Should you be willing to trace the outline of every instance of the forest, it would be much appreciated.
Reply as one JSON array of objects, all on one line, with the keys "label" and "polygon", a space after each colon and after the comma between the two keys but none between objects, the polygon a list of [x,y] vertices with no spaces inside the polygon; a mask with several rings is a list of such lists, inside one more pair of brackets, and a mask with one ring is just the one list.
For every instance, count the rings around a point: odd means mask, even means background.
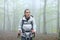
[{"label": "forest", "polygon": [[[18,27],[20,19],[22,18],[24,14],[24,10],[26,9],[30,9],[31,14],[31,16],[32,14],[35,19],[37,27],[35,28],[37,29],[36,36],[35,40],[37,39],[40,40],[60,40],[60,0],[0,0],[0,39],[3,40],[17,40],[16,36],[17,36]],[[13,36],[13,34],[14,34],[14,35]]]}]

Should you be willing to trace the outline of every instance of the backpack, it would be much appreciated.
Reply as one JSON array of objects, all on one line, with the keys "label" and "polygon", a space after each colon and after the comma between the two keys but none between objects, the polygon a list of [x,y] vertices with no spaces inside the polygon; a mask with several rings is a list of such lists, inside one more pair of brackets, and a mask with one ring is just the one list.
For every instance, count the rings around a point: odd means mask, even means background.
[{"label": "backpack", "polygon": [[[22,18],[22,23],[21,27],[23,34],[25,31],[23,28],[24,22],[28,20],[23,20]],[[30,24],[32,25],[31,31],[32,29],[33,31],[33,22],[32,20]],[[31,17],[33,17],[32,14]]]}]

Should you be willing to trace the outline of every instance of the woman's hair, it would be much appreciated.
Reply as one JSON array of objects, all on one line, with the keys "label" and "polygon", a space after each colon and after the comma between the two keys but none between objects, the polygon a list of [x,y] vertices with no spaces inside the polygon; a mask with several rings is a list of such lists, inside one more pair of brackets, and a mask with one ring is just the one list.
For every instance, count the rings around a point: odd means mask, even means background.
[{"label": "woman's hair", "polygon": [[30,9],[25,9],[24,13],[28,10]]}]

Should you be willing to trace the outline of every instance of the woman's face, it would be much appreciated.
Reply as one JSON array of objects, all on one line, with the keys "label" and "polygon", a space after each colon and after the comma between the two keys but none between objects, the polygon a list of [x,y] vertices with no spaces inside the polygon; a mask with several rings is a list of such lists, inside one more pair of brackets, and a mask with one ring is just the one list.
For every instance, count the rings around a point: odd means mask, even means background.
[{"label": "woman's face", "polygon": [[30,15],[30,11],[28,10],[26,10],[25,15],[27,17],[31,16]]}]

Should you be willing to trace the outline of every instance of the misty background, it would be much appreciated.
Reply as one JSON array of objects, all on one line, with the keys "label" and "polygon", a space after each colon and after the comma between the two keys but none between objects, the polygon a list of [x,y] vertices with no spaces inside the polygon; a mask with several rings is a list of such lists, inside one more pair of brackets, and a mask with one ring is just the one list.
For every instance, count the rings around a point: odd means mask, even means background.
[{"label": "misty background", "polygon": [[37,27],[37,34],[42,34],[40,33],[49,34],[59,34],[60,32],[60,0],[0,0],[0,30],[3,31],[18,31],[18,27],[20,18],[22,18],[24,14],[24,10],[27,8],[30,9],[31,13],[31,15],[33,15],[35,19]]}]

